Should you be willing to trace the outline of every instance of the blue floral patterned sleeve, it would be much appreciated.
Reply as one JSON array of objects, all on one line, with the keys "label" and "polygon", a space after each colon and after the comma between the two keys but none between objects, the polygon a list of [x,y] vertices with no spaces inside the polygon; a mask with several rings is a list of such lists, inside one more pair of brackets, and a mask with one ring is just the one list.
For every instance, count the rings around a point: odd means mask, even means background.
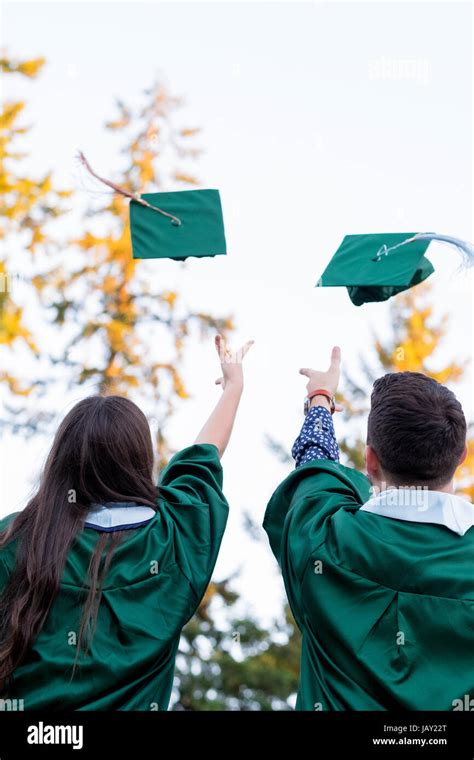
[{"label": "blue floral patterned sleeve", "polygon": [[324,406],[312,406],[305,418],[301,431],[292,448],[292,455],[295,461],[296,468],[308,462],[319,459],[327,459],[338,462],[339,460],[339,448],[335,437],[335,433],[331,414]]}]

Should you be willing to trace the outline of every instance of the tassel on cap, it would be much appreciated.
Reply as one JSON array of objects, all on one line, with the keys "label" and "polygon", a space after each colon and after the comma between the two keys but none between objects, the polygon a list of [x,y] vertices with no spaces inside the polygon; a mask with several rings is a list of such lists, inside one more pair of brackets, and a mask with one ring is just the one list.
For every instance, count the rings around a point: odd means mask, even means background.
[{"label": "tassel on cap", "polygon": [[434,233],[417,233],[417,234],[393,246],[388,247],[383,244],[376,255],[375,260],[381,260],[383,256],[389,255],[392,252],[401,247],[417,240],[423,240],[436,241],[448,244],[456,248],[463,256],[462,268],[468,268],[474,265],[474,248],[473,244],[455,237],[451,236]]},{"label": "tassel on cap", "polygon": [[114,190],[114,192],[118,193],[133,200],[138,203],[157,212],[170,219],[172,224],[176,226],[180,226],[182,222],[178,217],[174,216],[155,206],[149,203],[137,193],[134,193],[98,175],[92,168],[82,151],[78,151],[78,157],[79,161],[92,176],[99,181]]}]

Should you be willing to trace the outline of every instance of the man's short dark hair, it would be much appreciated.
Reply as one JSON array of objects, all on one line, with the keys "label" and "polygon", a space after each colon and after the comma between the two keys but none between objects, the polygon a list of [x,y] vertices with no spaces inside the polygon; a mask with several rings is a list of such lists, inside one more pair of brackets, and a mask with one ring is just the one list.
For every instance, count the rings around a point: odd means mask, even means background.
[{"label": "man's short dark hair", "polygon": [[466,440],[466,421],[461,405],[452,392],[435,380],[417,372],[388,373],[375,381],[371,396],[371,408],[368,419],[367,444],[373,448],[385,473],[395,485],[422,485],[435,489],[449,482],[455,471],[463,452]]}]

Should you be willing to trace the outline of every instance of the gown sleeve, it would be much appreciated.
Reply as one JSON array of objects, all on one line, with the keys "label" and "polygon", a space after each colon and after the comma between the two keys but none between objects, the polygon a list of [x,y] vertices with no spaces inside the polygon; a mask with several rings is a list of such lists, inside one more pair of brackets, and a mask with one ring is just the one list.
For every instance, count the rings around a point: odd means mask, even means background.
[{"label": "gown sleeve", "polygon": [[160,504],[174,536],[173,541],[176,562],[188,580],[195,596],[196,604],[200,601],[208,585],[214,568],[225,529],[228,515],[228,503],[222,491],[223,473],[217,447],[211,444],[195,444],[175,454],[161,473],[158,487]]},{"label": "gown sleeve", "polygon": [[268,536],[272,550],[281,567],[291,558],[291,564],[299,577],[303,573],[309,556],[314,549],[325,541],[331,521],[340,509],[356,511],[370,498],[370,483],[365,475],[353,469],[329,460],[314,460],[299,467],[284,480],[272,496],[266,510],[263,526]]}]

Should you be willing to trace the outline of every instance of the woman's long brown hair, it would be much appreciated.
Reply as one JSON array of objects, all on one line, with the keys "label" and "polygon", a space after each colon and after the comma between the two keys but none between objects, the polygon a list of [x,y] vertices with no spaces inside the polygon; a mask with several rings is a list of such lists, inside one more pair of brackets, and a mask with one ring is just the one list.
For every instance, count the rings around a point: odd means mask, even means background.
[{"label": "woman's long brown hair", "polygon": [[[136,502],[156,508],[157,489],[153,481],[153,450],[149,425],[144,415],[133,402],[118,396],[92,396],[81,401],[70,411],[59,426],[42,474],[37,492],[26,506],[0,535],[0,550],[12,541],[17,541],[15,566],[0,600],[0,693],[7,690],[9,680],[15,670],[24,660],[32,644],[42,629],[58,592],[68,553],[76,537],[83,528],[84,520],[92,504],[108,502]],[[98,540],[89,564],[88,592],[83,611],[78,640],[78,654],[87,630],[92,636],[100,602],[100,590],[121,534],[104,532]]]}]

